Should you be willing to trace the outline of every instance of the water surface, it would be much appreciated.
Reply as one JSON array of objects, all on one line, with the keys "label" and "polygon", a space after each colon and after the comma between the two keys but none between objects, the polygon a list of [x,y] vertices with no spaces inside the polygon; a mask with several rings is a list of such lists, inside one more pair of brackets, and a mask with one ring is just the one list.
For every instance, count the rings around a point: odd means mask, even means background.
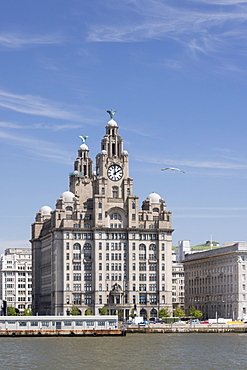
[{"label": "water surface", "polygon": [[132,369],[136,370],[169,369],[197,370],[232,369],[247,369],[247,334],[190,333],[192,334],[177,333],[173,334],[129,334],[125,337],[69,337],[63,338],[59,337],[15,338],[0,338],[0,370],[11,369],[66,369],[111,370]]}]

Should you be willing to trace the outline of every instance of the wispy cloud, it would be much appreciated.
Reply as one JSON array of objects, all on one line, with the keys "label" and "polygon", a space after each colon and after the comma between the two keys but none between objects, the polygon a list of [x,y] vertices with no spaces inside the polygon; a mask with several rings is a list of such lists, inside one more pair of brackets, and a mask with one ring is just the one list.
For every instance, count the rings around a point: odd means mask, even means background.
[{"label": "wispy cloud", "polygon": [[196,207],[175,207],[177,206],[173,207],[173,210],[183,210],[188,212],[191,211],[199,210],[202,211],[225,211],[229,212],[238,211],[247,211],[247,207],[198,207],[200,206]]},{"label": "wispy cloud", "polygon": [[[209,214],[196,213],[190,214],[186,213],[184,214],[175,214],[174,213],[173,218],[187,218],[185,219],[191,218],[196,219],[200,218],[213,219],[228,218],[232,218],[233,216],[233,215],[228,213],[224,214],[213,214],[207,213]],[[234,214],[234,218],[246,218],[246,215],[242,214]]]},{"label": "wispy cloud", "polygon": [[19,33],[6,32],[2,32],[1,34],[0,32],[0,47],[5,47],[13,49],[18,49],[23,47],[41,45],[52,45],[61,43],[63,40],[61,36],[56,34],[50,35],[38,35],[34,36],[26,35]]},{"label": "wispy cloud", "polygon": [[215,169],[219,169],[240,170],[247,169],[247,160],[245,160],[245,163],[228,162],[212,161],[207,161],[177,160],[166,158],[162,159],[143,157],[139,157],[134,158],[138,161],[148,163],[171,166],[178,166],[189,167],[200,168]]},{"label": "wispy cloud", "polygon": [[[178,43],[188,51],[196,54],[211,55],[218,55],[222,53],[231,54],[229,46],[235,49],[235,54],[246,51],[247,29],[247,1],[236,1],[232,0],[226,1],[216,0],[192,1],[190,0],[166,2],[161,0],[141,0],[129,1],[125,0],[123,5],[117,22],[113,20],[109,27],[109,23],[92,25],[87,37],[87,41],[94,42],[141,42],[145,41],[170,39]],[[234,66],[229,64],[224,67],[235,71]],[[241,43],[242,48],[236,47]],[[174,67],[172,63],[170,66]]]},{"label": "wispy cloud", "polygon": [[60,104],[53,102],[49,102],[45,99],[37,96],[29,95],[21,95],[10,93],[4,90],[0,90],[0,106],[4,108],[10,109],[22,113],[61,119],[77,121],[81,121],[80,116],[73,113],[69,111]]},{"label": "wispy cloud", "polygon": [[24,128],[20,125],[15,123],[7,122],[0,121],[0,128],[15,129],[21,129]]},{"label": "wispy cloud", "polygon": [[68,152],[60,149],[54,142],[50,142],[33,138],[33,137],[18,136],[13,134],[9,134],[5,132],[0,131],[0,140],[4,140],[5,142],[13,144],[18,147],[22,148],[33,155],[53,160],[56,162],[61,162],[67,164],[71,164],[72,160],[72,155]]}]

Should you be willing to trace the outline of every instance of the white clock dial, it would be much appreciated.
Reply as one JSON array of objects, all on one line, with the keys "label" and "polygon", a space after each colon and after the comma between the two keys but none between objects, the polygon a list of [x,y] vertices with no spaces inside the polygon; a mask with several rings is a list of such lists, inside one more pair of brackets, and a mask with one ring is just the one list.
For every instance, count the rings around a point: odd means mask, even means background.
[{"label": "white clock dial", "polygon": [[108,168],[108,169],[107,173],[110,180],[114,181],[118,181],[122,178],[123,174],[123,170],[122,170],[121,166],[114,164],[112,165]]}]

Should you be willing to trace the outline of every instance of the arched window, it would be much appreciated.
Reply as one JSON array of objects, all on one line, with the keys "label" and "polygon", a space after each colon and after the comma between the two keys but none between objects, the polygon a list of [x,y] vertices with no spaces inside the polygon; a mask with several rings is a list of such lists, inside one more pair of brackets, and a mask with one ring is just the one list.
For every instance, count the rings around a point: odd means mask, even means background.
[{"label": "arched window", "polygon": [[84,246],[84,250],[91,250],[91,244],[89,243],[85,243]]},{"label": "arched window", "polygon": [[81,245],[79,243],[75,243],[73,246],[73,250],[81,250]]},{"label": "arched window", "polygon": [[159,212],[159,209],[155,207],[154,209],[153,207],[153,212]]},{"label": "arched window", "polygon": [[150,250],[156,251],[156,245],[154,244],[150,244],[149,249]]},{"label": "arched window", "polygon": [[139,250],[145,251],[146,249],[146,248],[145,244],[140,244],[139,246]]},{"label": "arched window", "polygon": [[72,207],[71,206],[67,206],[66,209],[66,211],[72,211]]}]

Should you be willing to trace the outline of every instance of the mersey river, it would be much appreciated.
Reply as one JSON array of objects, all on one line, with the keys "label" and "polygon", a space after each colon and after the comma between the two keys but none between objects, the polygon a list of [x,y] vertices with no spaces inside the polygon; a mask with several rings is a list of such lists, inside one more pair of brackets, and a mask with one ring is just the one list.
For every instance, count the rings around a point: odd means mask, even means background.
[{"label": "mersey river", "polygon": [[137,370],[170,369],[178,370],[193,369],[199,370],[242,369],[247,369],[247,334],[234,334],[230,333],[224,334],[174,334],[129,334],[125,337],[76,337],[16,338],[0,338],[0,370],[25,369],[55,369],[116,370],[126,369]]}]

